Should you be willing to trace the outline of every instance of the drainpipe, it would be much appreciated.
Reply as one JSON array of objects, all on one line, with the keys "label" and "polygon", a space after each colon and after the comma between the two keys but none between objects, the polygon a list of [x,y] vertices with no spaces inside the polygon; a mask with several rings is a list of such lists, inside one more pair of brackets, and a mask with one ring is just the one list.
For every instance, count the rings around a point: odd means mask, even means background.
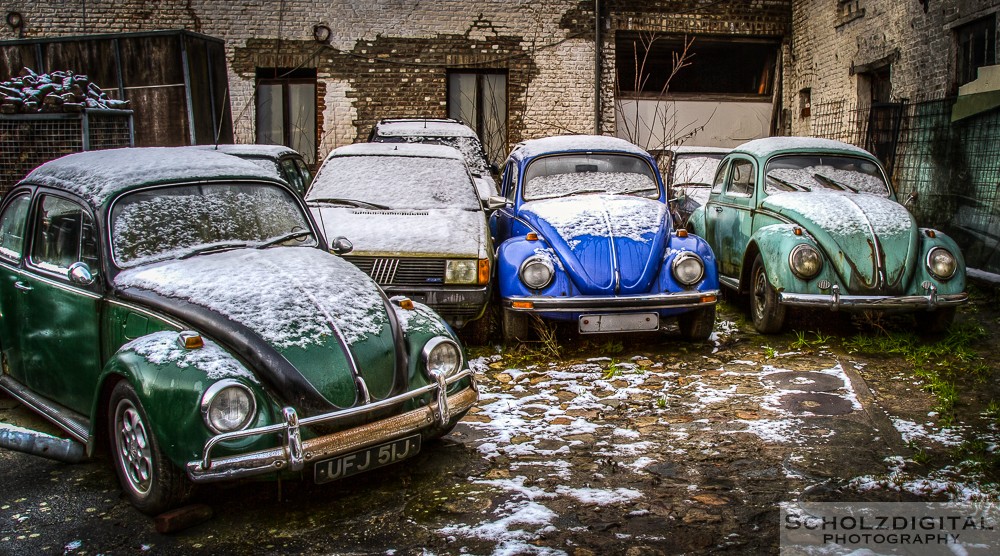
[{"label": "drainpipe", "polygon": [[600,9],[600,0],[595,0],[595,94],[594,117],[594,135],[600,135],[601,129],[601,52],[602,54],[600,28],[601,24]]}]

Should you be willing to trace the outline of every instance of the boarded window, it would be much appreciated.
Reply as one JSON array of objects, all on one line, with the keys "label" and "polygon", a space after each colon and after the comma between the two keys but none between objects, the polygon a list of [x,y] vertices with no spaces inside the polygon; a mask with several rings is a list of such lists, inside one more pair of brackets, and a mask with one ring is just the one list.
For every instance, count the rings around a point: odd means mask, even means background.
[{"label": "boarded window", "polygon": [[507,72],[448,72],[448,117],[460,120],[474,129],[479,136],[487,155],[489,162],[494,163],[505,159],[508,153],[507,124]]},{"label": "boarded window", "polygon": [[261,144],[285,145],[299,152],[308,164],[315,164],[317,148],[316,134],[317,125],[316,112],[316,69],[257,68],[256,100],[256,143]]},{"label": "boarded window", "polygon": [[996,28],[996,15],[991,15],[957,28],[955,32],[958,59],[956,64],[958,85],[963,85],[975,80],[977,76],[978,68],[996,63],[996,45],[997,41]]}]

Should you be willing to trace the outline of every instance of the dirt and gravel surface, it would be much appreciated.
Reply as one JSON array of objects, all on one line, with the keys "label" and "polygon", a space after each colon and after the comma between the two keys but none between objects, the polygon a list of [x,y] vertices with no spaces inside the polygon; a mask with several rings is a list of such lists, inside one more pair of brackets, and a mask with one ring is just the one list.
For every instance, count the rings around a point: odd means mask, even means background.
[{"label": "dirt and gravel surface", "polygon": [[[69,465],[0,449],[0,554],[539,554],[753,554],[778,552],[778,504],[787,501],[883,501],[996,499],[998,418],[998,312],[994,294],[977,291],[974,304],[961,311],[952,336],[930,340],[906,336],[912,320],[849,320],[826,312],[796,315],[787,334],[758,336],[734,305],[722,305],[713,339],[703,344],[682,343],[676,336],[579,338],[560,333],[555,341],[515,346],[470,347],[482,399],[451,434],[402,465],[317,488],[306,481],[254,482],[201,489],[195,503],[210,506],[212,518],[173,534],[156,533],[153,520],[136,512],[122,499],[107,458]],[[35,422],[14,400],[0,397],[0,422],[25,426]]]}]

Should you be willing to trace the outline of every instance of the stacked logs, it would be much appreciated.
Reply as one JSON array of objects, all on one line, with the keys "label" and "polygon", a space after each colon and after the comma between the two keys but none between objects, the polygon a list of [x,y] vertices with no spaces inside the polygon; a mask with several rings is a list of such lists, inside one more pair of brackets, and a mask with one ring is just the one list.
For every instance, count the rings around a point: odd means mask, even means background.
[{"label": "stacked logs", "polygon": [[37,74],[29,68],[23,68],[18,76],[0,84],[0,114],[22,114],[64,112],[81,112],[84,108],[103,109],[126,109],[129,101],[112,99],[85,75],[75,74],[71,71],[56,71],[46,74]]}]

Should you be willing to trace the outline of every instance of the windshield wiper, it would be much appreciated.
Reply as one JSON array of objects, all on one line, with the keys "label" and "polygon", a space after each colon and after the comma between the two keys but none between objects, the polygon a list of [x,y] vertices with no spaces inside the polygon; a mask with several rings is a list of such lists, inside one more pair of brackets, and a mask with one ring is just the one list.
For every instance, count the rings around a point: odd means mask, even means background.
[{"label": "windshield wiper", "polygon": [[772,180],[777,183],[794,191],[804,191],[809,192],[813,190],[809,187],[804,185],[796,184],[787,181],[776,177],[772,175],[769,175],[765,177]]},{"label": "windshield wiper", "polygon": [[256,246],[257,249],[262,249],[294,239],[304,238],[312,234],[312,232],[308,230],[295,230],[290,232],[269,240]]},{"label": "windshield wiper", "polygon": [[338,204],[352,206],[358,208],[369,208],[379,210],[389,210],[392,208],[387,206],[370,202],[352,199],[342,198],[321,198],[319,199],[308,199],[307,202],[312,203]]},{"label": "windshield wiper", "polygon": [[840,183],[824,175],[818,173],[814,173],[813,176],[819,181],[825,184],[839,188],[846,191],[850,191],[854,193],[858,193],[858,189],[849,185]]},{"label": "windshield wiper", "polygon": [[184,254],[178,257],[178,259],[186,259],[198,255],[229,250],[244,248],[249,247],[248,243],[240,242],[228,242],[226,243],[217,243],[200,247]]}]

